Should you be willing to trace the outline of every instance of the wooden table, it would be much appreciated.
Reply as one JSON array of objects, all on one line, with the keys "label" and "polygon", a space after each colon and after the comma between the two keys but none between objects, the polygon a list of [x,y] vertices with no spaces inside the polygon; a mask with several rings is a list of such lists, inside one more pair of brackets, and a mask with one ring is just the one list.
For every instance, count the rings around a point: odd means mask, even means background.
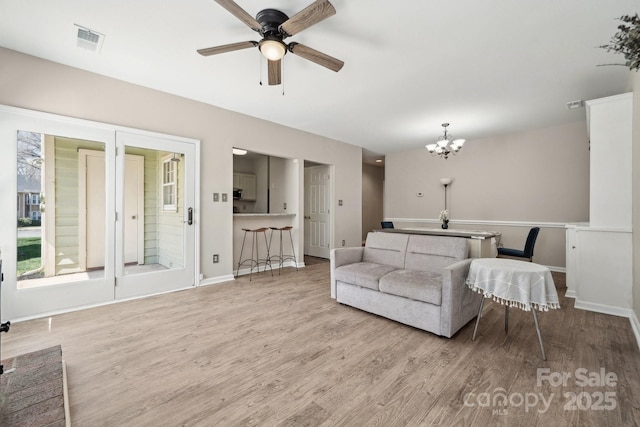
[{"label": "wooden table", "polygon": [[543,311],[560,308],[558,297],[553,279],[548,268],[534,263],[500,258],[480,258],[472,260],[466,284],[473,290],[484,295],[479,310],[472,338],[475,339],[484,303],[485,298],[491,298],[505,306],[505,332],[508,332],[508,316],[510,307],[517,307],[523,310],[532,312],[543,360],[547,360],[541,336],[536,313],[536,309]]}]

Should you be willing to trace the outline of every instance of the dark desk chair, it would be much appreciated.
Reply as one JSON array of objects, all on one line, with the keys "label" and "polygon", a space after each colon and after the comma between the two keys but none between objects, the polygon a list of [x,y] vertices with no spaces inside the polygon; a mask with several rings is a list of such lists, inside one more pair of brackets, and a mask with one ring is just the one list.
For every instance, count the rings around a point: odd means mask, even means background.
[{"label": "dark desk chair", "polygon": [[525,245],[524,250],[513,249],[509,248],[498,248],[498,257],[506,256],[507,257],[524,258],[531,262],[533,256],[535,243],[540,230],[539,227],[534,227],[530,229]]},{"label": "dark desk chair", "polygon": [[381,226],[384,230],[384,228],[389,228],[393,229],[394,227],[394,225],[392,221],[383,221],[381,222]]}]

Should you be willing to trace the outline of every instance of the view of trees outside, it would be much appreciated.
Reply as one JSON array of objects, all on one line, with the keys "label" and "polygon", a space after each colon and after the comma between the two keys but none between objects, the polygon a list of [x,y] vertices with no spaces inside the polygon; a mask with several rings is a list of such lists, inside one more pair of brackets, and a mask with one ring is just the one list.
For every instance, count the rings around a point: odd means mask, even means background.
[{"label": "view of trees outside", "polygon": [[[41,276],[42,257],[41,252],[41,239],[40,220],[34,221],[31,216],[24,214],[27,207],[31,208],[32,204],[41,204],[41,190],[40,186],[42,162],[42,134],[24,131],[18,131],[17,140],[18,203],[23,204],[23,210],[19,206],[17,222],[18,226],[17,251],[18,257],[17,274],[18,280]],[[40,219],[40,207],[36,206],[37,212]]]},{"label": "view of trees outside", "polygon": [[38,133],[23,131],[18,131],[17,144],[17,174],[28,177],[32,179],[40,179],[42,159],[42,154],[41,150],[42,146],[41,140],[42,136]]}]

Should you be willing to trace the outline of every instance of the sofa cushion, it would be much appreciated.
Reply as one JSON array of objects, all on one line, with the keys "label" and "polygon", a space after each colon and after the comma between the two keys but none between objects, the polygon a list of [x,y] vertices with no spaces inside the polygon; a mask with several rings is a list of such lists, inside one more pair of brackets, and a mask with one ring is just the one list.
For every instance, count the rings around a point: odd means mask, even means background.
[{"label": "sofa cushion", "polygon": [[350,284],[368,288],[378,291],[379,289],[379,279],[388,273],[394,271],[396,268],[392,266],[367,262],[360,262],[341,266],[335,269],[335,280]]},{"label": "sofa cushion", "polygon": [[400,269],[389,273],[382,277],[379,282],[379,287],[380,291],[386,293],[404,297],[414,300],[425,302],[440,306],[442,301],[442,275],[437,273],[426,271]]},{"label": "sofa cushion", "polygon": [[405,266],[406,269],[426,271],[441,274],[444,268],[458,261],[468,257],[468,246],[465,238],[423,235],[411,235],[408,241]]},{"label": "sofa cushion", "polygon": [[404,268],[407,243],[410,235],[397,233],[377,232],[369,232],[367,237],[362,261],[372,263],[389,265],[398,268]]}]

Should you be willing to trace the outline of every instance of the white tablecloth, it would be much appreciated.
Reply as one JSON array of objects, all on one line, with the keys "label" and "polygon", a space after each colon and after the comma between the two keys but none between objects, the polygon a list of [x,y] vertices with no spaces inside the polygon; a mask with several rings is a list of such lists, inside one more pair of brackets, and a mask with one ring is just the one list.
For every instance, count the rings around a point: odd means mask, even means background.
[{"label": "white tablecloth", "polygon": [[479,258],[472,261],[466,282],[467,286],[486,297],[511,307],[517,307],[529,312],[532,306],[541,311],[560,308],[558,297],[553,279],[548,268],[535,263],[499,258]]}]

